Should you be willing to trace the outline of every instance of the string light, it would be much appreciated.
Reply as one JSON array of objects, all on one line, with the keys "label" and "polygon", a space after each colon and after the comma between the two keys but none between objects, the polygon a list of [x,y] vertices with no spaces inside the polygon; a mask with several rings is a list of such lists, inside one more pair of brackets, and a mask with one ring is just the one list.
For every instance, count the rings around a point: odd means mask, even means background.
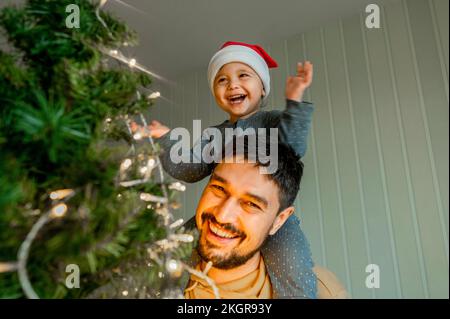
[{"label": "string light", "polygon": [[140,199],[147,202],[148,202],[167,203],[167,198],[154,195],[153,195],[149,193],[141,193],[140,195]]},{"label": "string light", "polygon": [[59,189],[61,190],[52,191],[49,196],[51,200],[60,200],[69,197],[73,196],[75,192],[74,191],[73,189]]},{"label": "string light", "polygon": [[67,206],[65,203],[61,203],[56,205],[51,209],[50,217],[51,216],[53,218],[60,218],[64,216],[66,214],[67,210]]},{"label": "string light", "polygon": [[148,97],[150,99],[155,99],[161,96],[160,92],[155,92],[151,93]]},{"label": "string light", "polygon": [[178,227],[182,225],[184,221],[181,217],[180,219],[179,219],[170,225],[169,228],[173,229]]},{"label": "string light", "polygon": [[122,162],[120,166],[120,170],[123,171],[127,170],[132,164],[132,160],[128,158],[126,159]]},{"label": "string light", "polygon": [[179,261],[174,259],[171,259],[167,261],[166,265],[166,269],[170,276],[176,278],[180,277],[182,274],[183,269],[182,265]]},{"label": "string light", "polygon": [[133,59],[130,59],[128,63],[131,68],[135,67],[136,65],[136,59],[132,58]]},{"label": "string light", "polygon": [[156,165],[156,160],[154,158],[150,158],[148,161],[148,166],[153,167],[157,166]]},{"label": "string light", "polygon": [[169,185],[169,189],[172,189],[183,192],[186,190],[186,186],[179,182],[175,182]]},{"label": "string light", "polygon": [[171,234],[169,237],[170,239],[182,242],[184,242],[188,243],[193,241],[194,239],[193,235],[189,234]]},{"label": "string light", "polygon": [[140,172],[141,174],[145,175],[148,170],[148,168],[149,167],[145,166],[140,168]]}]

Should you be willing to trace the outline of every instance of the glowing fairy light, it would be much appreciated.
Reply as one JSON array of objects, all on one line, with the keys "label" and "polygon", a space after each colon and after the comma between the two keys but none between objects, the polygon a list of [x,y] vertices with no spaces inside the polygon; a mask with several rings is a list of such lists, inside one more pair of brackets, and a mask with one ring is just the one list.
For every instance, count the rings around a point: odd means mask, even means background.
[{"label": "glowing fairy light", "polygon": [[141,193],[140,195],[140,199],[147,202],[165,203],[167,202],[167,199],[164,197],[157,196],[147,193]]},{"label": "glowing fairy light", "polygon": [[161,96],[160,92],[155,92],[151,93],[148,97],[150,99],[155,99]]},{"label": "glowing fairy light", "polygon": [[122,162],[120,167],[121,171],[127,170],[132,164],[132,160],[128,158],[126,159]]},{"label": "glowing fairy light", "polygon": [[134,134],[133,137],[135,140],[141,140],[142,138],[142,134],[139,132],[138,132]]},{"label": "glowing fairy light", "polygon": [[184,221],[182,218],[180,218],[169,226],[171,229],[176,228],[182,225]]},{"label": "glowing fairy light", "polygon": [[175,182],[169,185],[169,189],[172,189],[183,192],[186,190],[186,186],[179,182]]},{"label": "glowing fairy light", "polygon": [[130,67],[135,67],[136,65],[136,61],[137,63],[136,59],[132,58],[133,59],[130,59],[128,64],[129,64]]},{"label": "glowing fairy light", "polygon": [[74,191],[71,189],[59,189],[61,190],[52,191],[49,196],[51,200],[60,200],[65,198],[74,194]]},{"label": "glowing fairy light", "polygon": [[67,205],[63,203],[61,203],[56,205],[52,208],[50,216],[54,218],[60,218],[64,216],[66,214],[67,210]]}]

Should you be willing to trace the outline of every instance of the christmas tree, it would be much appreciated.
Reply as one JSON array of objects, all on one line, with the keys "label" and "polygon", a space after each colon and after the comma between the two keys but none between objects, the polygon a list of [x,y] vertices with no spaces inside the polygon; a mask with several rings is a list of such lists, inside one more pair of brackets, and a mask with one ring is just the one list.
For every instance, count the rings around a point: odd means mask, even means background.
[{"label": "christmas tree", "polygon": [[[94,2],[86,0],[29,0],[22,6],[8,6],[0,11],[0,30],[9,43],[0,54],[0,298],[55,298],[122,297],[132,298],[181,297],[181,289],[177,283],[183,272],[183,258],[190,255],[194,238],[180,227],[182,221],[174,221],[171,211],[176,205],[176,192],[185,190],[183,184],[168,181],[159,165],[158,148],[150,137],[144,139],[131,133],[130,120],[137,120],[147,127],[143,111],[149,108],[155,95],[149,96],[152,77],[138,64],[121,53],[121,48],[137,44],[136,34],[112,15],[101,10],[106,1]],[[71,18],[68,13],[78,13],[79,22]]]}]

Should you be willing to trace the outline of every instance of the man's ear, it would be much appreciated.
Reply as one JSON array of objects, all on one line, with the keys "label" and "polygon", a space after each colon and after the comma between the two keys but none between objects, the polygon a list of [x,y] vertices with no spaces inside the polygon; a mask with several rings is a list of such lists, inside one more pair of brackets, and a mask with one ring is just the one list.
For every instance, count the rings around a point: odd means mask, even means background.
[{"label": "man's ear", "polygon": [[281,227],[286,221],[294,212],[295,209],[294,206],[289,206],[277,215],[272,226],[272,227],[269,232],[269,235],[274,235]]}]

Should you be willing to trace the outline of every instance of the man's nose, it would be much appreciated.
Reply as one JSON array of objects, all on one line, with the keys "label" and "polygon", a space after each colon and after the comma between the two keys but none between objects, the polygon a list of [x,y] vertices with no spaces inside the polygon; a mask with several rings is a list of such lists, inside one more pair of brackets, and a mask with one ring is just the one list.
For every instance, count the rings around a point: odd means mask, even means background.
[{"label": "man's nose", "polygon": [[231,197],[229,197],[223,201],[220,206],[218,206],[215,213],[215,217],[218,222],[222,224],[235,224],[237,217],[239,209],[239,205],[238,205],[236,200]]}]

